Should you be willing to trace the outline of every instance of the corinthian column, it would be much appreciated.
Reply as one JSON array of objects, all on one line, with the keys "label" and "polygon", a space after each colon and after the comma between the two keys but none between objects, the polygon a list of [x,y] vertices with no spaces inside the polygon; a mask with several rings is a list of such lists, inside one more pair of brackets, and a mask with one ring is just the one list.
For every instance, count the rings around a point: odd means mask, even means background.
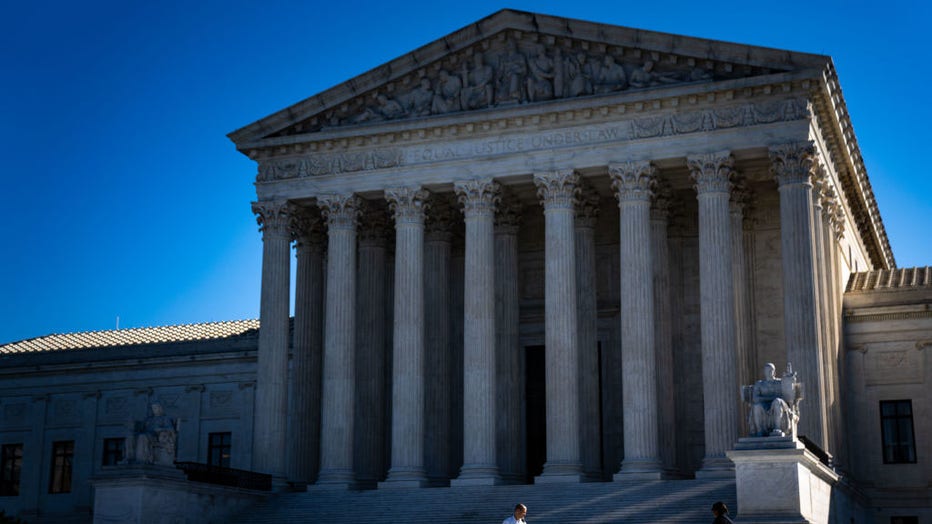
[{"label": "corinthian column", "polygon": [[289,446],[288,479],[296,483],[312,483],[316,478],[319,465],[321,382],[323,315],[323,265],[325,244],[324,229],[319,212],[302,209],[295,212],[292,225],[296,248],[297,265],[295,293],[295,313],[293,341],[291,404],[291,434],[287,441]]},{"label": "corinthian column", "polygon": [[687,157],[687,162],[694,180],[699,204],[699,232],[701,341],[704,411],[705,457],[696,477],[734,476],[734,465],[725,455],[737,438],[737,406],[736,401],[734,288],[733,284],[731,222],[729,205],[733,159],[728,151]]},{"label": "corinthian column", "polygon": [[452,301],[450,291],[451,281],[452,233],[453,212],[449,194],[432,196],[425,226],[425,295],[426,393],[425,464],[429,481],[433,485],[448,485],[451,474],[451,443],[453,436],[453,376],[452,372],[451,317]]},{"label": "corinthian column", "polygon": [[658,422],[656,372],[653,275],[651,245],[650,214],[651,200],[656,170],[649,162],[627,162],[608,166],[620,208],[620,255],[619,264],[621,268],[620,289],[623,400],[624,422],[624,457],[616,481],[635,478],[660,479],[662,467],[658,449]]},{"label": "corinthian column", "polygon": [[424,351],[425,341],[424,280],[424,237],[425,201],[429,192],[418,187],[387,188],[385,194],[394,217],[396,228],[396,246],[394,303],[392,426],[392,441],[391,464],[386,481],[379,487],[423,487],[427,481],[424,465]]},{"label": "corinthian column", "polygon": [[545,226],[545,338],[547,457],[542,473],[534,482],[578,482],[583,479],[580,455],[579,424],[579,371],[575,248],[574,215],[575,198],[578,191],[579,175],[570,169],[533,175],[544,208]]},{"label": "corinthian column", "polygon": [[577,202],[575,220],[575,243],[577,302],[577,321],[579,361],[579,409],[581,424],[580,430],[582,467],[585,476],[588,480],[597,481],[602,480],[601,457],[599,387],[599,360],[597,327],[598,319],[596,279],[595,228],[599,212],[599,195],[592,188],[586,187]]},{"label": "corinthian column", "polygon": [[360,199],[352,194],[337,195],[325,195],[318,198],[318,204],[328,224],[328,248],[322,396],[321,469],[318,478],[317,486],[351,487],[354,483],[353,465],[356,320],[356,223]]},{"label": "corinthian column", "polygon": [[[732,261],[735,314],[736,381],[735,391],[739,391],[742,385],[753,384],[756,377],[752,372],[753,333],[751,329],[753,325],[753,317],[751,309],[749,271],[745,249],[744,236],[745,209],[750,198],[750,193],[742,182],[733,187],[730,204],[732,247],[731,251]],[[746,435],[748,430],[745,417],[739,416],[737,422],[739,434]],[[737,394],[735,400],[739,414],[744,403]]]},{"label": "corinthian column", "polygon": [[385,408],[386,356],[387,324],[385,307],[388,279],[386,275],[389,217],[383,201],[364,201],[365,205],[360,207],[358,231],[357,306],[357,324],[366,328],[357,331],[356,366],[354,453],[354,466],[357,486],[373,489],[385,473],[386,412]]},{"label": "corinthian column", "polygon": [[253,469],[282,480],[286,477],[285,462],[285,449],[287,421],[289,306],[290,254],[291,233],[290,228],[291,208],[286,201],[271,202],[256,202],[252,204],[263,239],[263,255],[260,308],[260,325],[257,364],[257,384],[255,402],[256,413],[253,438]]},{"label": "corinthian column", "polygon": [[494,279],[494,212],[499,190],[499,185],[490,179],[456,182],[455,191],[464,209],[465,222],[464,317],[464,381],[463,385],[464,411],[463,465],[458,478],[453,481],[452,485],[500,484],[496,455],[496,385]]},{"label": "corinthian column", "polygon": [[820,341],[816,305],[816,284],[813,251],[814,242],[813,233],[812,184],[815,150],[811,142],[778,145],[770,148],[771,168],[778,182],[780,197],[781,242],[784,292],[784,326],[787,360],[798,374],[798,379],[805,384],[807,401],[799,421],[798,432],[826,450],[826,416],[822,400],[824,391]]},{"label": "corinthian column", "polygon": [[496,335],[497,439],[497,454],[499,469],[504,480],[508,482],[524,482],[524,447],[521,437],[521,410],[523,394],[520,362],[521,350],[519,334],[518,237],[522,207],[519,201],[510,193],[505,193],[496,211],[495,222],[495,272]]},{"label": "corinthian column", "polygon": [[669,249],[668,233],[670,208],[672,204],[671,190],[666,184],[658,186],[655,192],[650,214],[651,234],[651,253],[653,269],[654,321],[656,369],[656,387],[658,403],[659,452],[664,471],[672,473],[676,470],[676,437],[675,394],[670,394],[678,389],[674,380],[673,342],[672,338],[673,330],[672,320]]}]

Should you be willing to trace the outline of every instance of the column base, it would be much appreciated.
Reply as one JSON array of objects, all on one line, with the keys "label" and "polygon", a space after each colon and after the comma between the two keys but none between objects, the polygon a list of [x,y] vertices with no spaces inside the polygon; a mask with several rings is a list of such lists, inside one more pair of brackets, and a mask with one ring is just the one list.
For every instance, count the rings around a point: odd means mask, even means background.
[{"label": "column base", "polygon": [[498,472],[497,466],[491,465],[464,465],[461,469],[460,476],[450,481],[450,487],[473,486],[487,486],[502,485],[503,481]]},{"label": "column base", "polygon": [[429,484],[425,471],[420,468],[390,468],[388,474],[387,480],[378,483],[378,489],[409,488],[416,488],[427,487]]},{"label": "column base", "polygon": [[613,476],[613,481],[619,482],[635,480],[659,480],[667,478],[664,474],[663,466],[659,460],[643,459],[631,459],[622,461],[621,470]]},{"label": "column base", "polygon": [[342,489],[346,490],[355,489],[359,489],[353,471],[345,469],[331,469],[329,470],[321,470],[316,483],[308,486],[308,490],[329,489]]},{"label": "column base", "polygon": [[696,479],[712,479],[735,478],[735,465],[728,457],[723,456],[719,457],[706,457],[703,459],[702,468],[695,473]]},{"label": "column base", "polygon": [[534,484],[566,483],[579,483],[586,482],[586,478],[582,471],[582,466],[578,463],[553,463],[549,462],[544,464],[543,471],[540,476],[535,477]]}]

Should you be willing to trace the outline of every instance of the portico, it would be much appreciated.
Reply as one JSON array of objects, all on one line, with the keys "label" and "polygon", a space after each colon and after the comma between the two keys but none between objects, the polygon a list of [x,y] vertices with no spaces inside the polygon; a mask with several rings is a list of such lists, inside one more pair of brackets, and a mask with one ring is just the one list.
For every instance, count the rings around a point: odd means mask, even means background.
[{"label": "portico", "polygon": [[[241,150],[259,163],[256,211],[264,242],[254,467],[286,480],[328,486],[390,487],[538,482],[734,475],[726,453],[739,436],[738,385],[759,362],[789,360],[798,365],[812,402],[800,432],[827,449],[833,449],[832,406],[822,400],[837,379],[821,365],[836,326],[820,325],[818,308],[833,304],[829,253],[865,233],[864,225],[839,221],[840,235],[822,235],[821,216],[837,217],[865,203],[851,199],[816,206],[811,183],[842,196],[851,183],[846,166],[832,166],[834,144],[819,123],[834,114],[811,88],[821,80],[826,58],[708,41],[659,34],[636,40],[633,30],[538,16],[536,30],[523,13],[504,11],[456,33],[454,47],[437,42],[230,135]],[[526,348],[544,346],[545,435],[528,434]],[[302,371],[287,382],[289,233],[299,242],[292,366]],[[544,439],[546,459],[538,465],[527,452],[534,439]],[[883,241],[874,238],[875,250],[862,255],[883,264]]]}]

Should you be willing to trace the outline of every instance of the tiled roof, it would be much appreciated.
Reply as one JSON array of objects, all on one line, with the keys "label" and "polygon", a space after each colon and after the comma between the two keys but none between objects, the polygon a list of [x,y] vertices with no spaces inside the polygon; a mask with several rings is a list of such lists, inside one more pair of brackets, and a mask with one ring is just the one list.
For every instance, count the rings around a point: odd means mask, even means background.
[{"label": "tiled roof", "polygon": [[922,287],[932,287],[932,267],[900,268],[888,270],[879,270],[855,273],[850,276],[847,287],[846,292],[859,292],[890,289],[898,289]]},{"label": "tiled roof", "polygon": [[50,351],[97,348],[216,339],[240,335],[259,328],[259,321],[254,319],[154,327],[136,328],[63,334],[54,334],[0,345],[0,353],[22,353]]}]

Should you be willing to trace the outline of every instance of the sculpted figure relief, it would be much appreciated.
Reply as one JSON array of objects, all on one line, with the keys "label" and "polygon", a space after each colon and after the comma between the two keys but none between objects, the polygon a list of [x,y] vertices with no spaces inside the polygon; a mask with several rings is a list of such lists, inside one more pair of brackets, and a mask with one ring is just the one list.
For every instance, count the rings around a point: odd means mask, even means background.
[{"label": "sculpted figure relief", "polygon": [[150,405],[150,415],[143,421],[133,421],[128,424],[129,431],[125,443],[123,464],[150,464],[172,466],[175,459],[178,428],[179,425],[177,421],[165,415],[162,404],[155,402]]},{"label": "sculpted figure relief", "polygon": [[472,70],[468,69],[464,62],[462,74],[464,88],[462,92],[462,105],[463,109],[475,109],[487,107],[493,104],[493,87],[492,82],[494,78],[494,71],[492,67],[486,64],[481,53],[475,53]]},{"label": "sculpted figure relief", "polygon": [[522,42],[509,38],[492,48],[474,49],[455,67],[449,63],[445,69],[436,70],[436,76],[421,76],[413,87],[395,96],[382,92],[364,106],[355,105],[349,114],[344,110],[330,109],[319,116],[319,120],[309,125],[294,126],[294,132],[301,133],[348,124],[358,124],[432,115],[588,95],[613,93],[631,88],[644,88],[673,83],[712,80],[712,71],[704,67],[681,68],[676,71],[657,72],[654,60],[648,60],[639,65],[619,62],[614,55],[605,53],[595,54],[573,47],[547,46],[539,42]]},{"label": "sculpted figure relief", "polygon": [[797,380],[797,376],[789,364],[782,378],[775,377],[775,364],[767,363],[763,369],[764,378],[757,381],[754,385],[742,387],[742,393],[745,401],[749,404],[751,409],[748,418],[749,436],[755,437],[778,436],[796,436],[796,427],[799,417],[798,404],[802,397],[802,385]]}]

